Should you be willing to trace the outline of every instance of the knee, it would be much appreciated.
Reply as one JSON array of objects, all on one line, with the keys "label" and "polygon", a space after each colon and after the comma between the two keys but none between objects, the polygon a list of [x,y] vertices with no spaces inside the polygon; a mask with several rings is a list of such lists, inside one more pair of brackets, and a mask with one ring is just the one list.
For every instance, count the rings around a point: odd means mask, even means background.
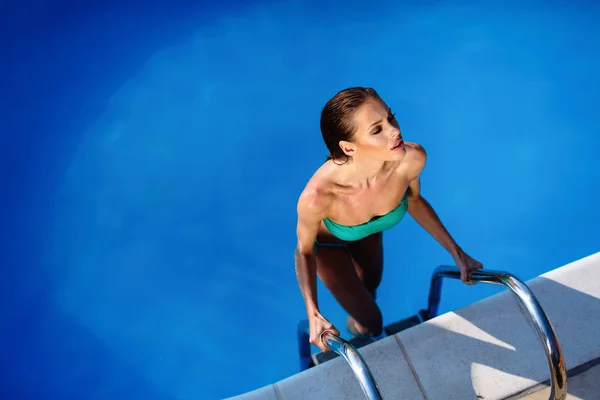
[{"label": "knee", "polygon": [[363,321],[357,321],[357,325],[356,327],[358,331],[361,335],[378,336],[382,334],[383,329],[383,325],[382,314],[378,308],[377,311],[371,314],[369,318]]},{"label": "knee", "polygon": [[364,283],[365,289],[366,289],[373,300],[376,300],[377,289],[379,285],[380,280],[373,284],[373,283],[366,281]]},{"label": "knee", "polygon": [[359,266],[355,265],[355,269],[359,278],[363,285],[372,296],[375,297],[374,295],[381,283],[382,279],[382,264],[375,264],[363,269]]}]

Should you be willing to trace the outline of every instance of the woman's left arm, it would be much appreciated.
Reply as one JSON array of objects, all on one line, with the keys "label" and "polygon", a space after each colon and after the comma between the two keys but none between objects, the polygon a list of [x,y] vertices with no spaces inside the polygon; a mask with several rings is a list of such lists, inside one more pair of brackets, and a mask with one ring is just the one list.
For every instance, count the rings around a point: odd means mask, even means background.
[{"label": "woman's left arm", "polygon": [[408,212],[415,220],[420,225],[440,243],[454,258],[458,255],[460,248],[454,240],[441,221],[433,208],[425,198],[420,195],[420,179],[417,178],[410,182],[408,196]]},{"label": "woman's left arm", "polygon": [[475,260],[465,253],[452,237],[443,224],[433,208],[425,198],[421,195],[420,174],[424,166],[426,157],[424,149],[420,146],[415,144],[411,144],[414,152],[413,160],[414,164],[407,170],[410,181],[408,191],[408,212],[415,220],[420,225],[446,249],[450,253],[461,272],[461,280],[468,284],[474,284],[471,280],[471,273],[477,269],[482,268],[482,264]]}]

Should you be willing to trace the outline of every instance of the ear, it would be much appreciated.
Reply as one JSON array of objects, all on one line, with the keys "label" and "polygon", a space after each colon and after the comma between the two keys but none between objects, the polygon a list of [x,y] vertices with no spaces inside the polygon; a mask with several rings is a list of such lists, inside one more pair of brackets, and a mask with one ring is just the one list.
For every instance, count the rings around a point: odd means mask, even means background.
[{"label": "ear", "polygon": [[339,144],[340,147],[346,156],[353,156],[356,152],[356,147],[354,143],[347,141],[340,141]]}]

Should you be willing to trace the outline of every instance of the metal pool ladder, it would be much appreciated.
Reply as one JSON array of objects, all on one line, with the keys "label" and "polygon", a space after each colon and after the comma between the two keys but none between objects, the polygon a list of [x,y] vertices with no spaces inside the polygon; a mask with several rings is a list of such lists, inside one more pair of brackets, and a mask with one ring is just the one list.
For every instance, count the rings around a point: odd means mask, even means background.
[{"label": "metal pool ladder", "polygon": [[[566,368],[562,351],[555,332],[547,316],[543,310],[537,298],[527,285],[514,275],[503,271],[478,270],[471,275],[471,281],[504,286],[509,289],[520,303],[528,312],[542,342],[550,372],[551,391],[549,400],[564,400],[567,394],[567,377]],[[327,345],[330,349],[344,358],[350,366],[359,382],[367,400],[379,400],[383,399],[378,386],[373,376],[363,358],[352,344],[345,340],[334,335],[327,335]],[[460,272],[457,267],[449,266],[439,266],[433,271],[428,301],[428,308],[419,312],[420,318],[425,321],[437,316],[441,296],[442,278],[460,279]],[[298,326],[298,339],[301,371],[311,367],[311,352],[309,340],[308,320],[302,320]]]},{"label": "metal pool ladder", "polygon": [[[333,351],[344,358],[350,366],[358,380],[367,399],[372,400],[381,400],[383,399],[378,386],[371,372],[363,358],[353,345],[344,339],[332,334],[325,334],[327,346]],[[307,320],[301,320],[298,326],[298,340],[300,347],[301,370],[309,368],[310,357],[309,328]]]}]

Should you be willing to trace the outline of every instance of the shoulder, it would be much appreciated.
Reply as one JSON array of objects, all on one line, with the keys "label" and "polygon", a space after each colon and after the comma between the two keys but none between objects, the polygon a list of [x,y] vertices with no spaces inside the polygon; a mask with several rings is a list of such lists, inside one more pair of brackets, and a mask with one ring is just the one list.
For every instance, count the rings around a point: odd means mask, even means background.
[{"label": "shoulder", "polygon": [[423,146],[415,142],[405,142],[405,144],[407,151],[407,156],[409,156],[415,158],[423,159],[423,162],[426,158],[426,152]]},{"label": "shoulder", "polygon": [[332,200],[333,196],[333,190],[334,182],[326,166],[323,166],[312,176],[300,194],[297,203],[297,212],[300,219],[323,219]]},{"label": "shoulder", "polygon": [[409,182],[419,177],[421,173],[425,166],[427,159],[427,155],[424,147],[417,143],[413,142],[405,142],[406,150],[406,154],[399,167],[404,175],[406,176]]}]

